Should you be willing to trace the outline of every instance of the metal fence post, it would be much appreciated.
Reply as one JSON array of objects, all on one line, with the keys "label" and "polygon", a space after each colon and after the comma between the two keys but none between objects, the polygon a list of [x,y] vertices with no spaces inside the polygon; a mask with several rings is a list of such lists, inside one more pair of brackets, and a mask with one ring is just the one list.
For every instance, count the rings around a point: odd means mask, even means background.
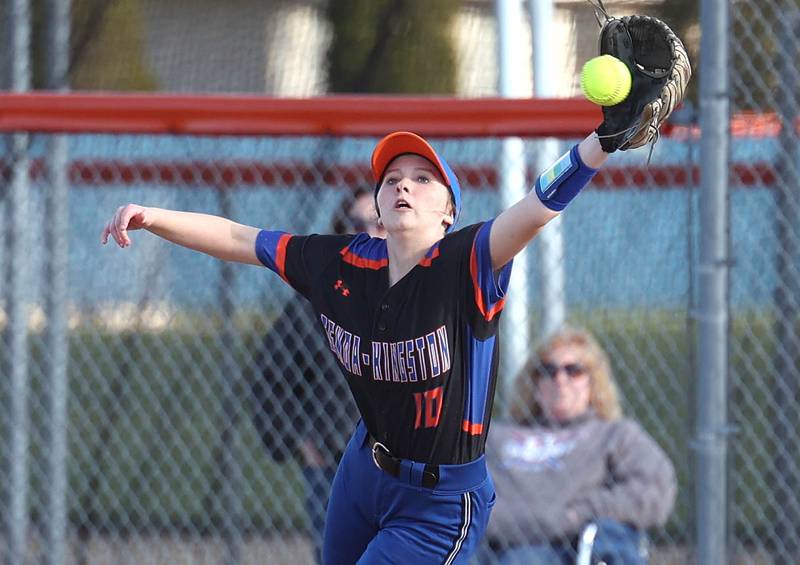
[{"label": "metal fence post", "polygon": [[[19,565],[25,561],[29,516],[28,504],[29,484],[28,470],[30,437],[29,392],[28,310],[29,302],[29,252],[26,235],[29,230],[28,134],[16,132],[10,140],[13,169],[8,204],[8,225],[9,229],[8,248],[9,264],[5,276],[8,283],[8,322],[4,339],[6,344],[9,390],[9,441],[7,453],[8,471],[6,482],[8,505],[5,512],[5,527],[8,547],[5,561],[10,565]],[[12,60],[11,75],[11,89],[15,92],[29,91],[31,82],[30,54],[31,22],[30,6],[28,0],[14,0],[11,6],[9,19],[11,43],[10,52]]]},{"label": "metal fence post", "polygon": [[[539,270],[541,279],[542,319],[540,324],[541,334],[546,335],[554,331],[564,324],[566,317],[564,250],[564,241],[561,217],[559,216],[550,222],[539,234],[540,249]],[[552,31],[554,15],[553,0],[529,0],[529,9],[531,14],[533,45],[534,73],[534,97],[539,98],[552,98],[557,94],[553,85],[552,76],[556,73],[554,60],[550,51],[552,47]],[[559,157],[559,140],[552,137],[538,141],[535,174],[539,174],[554,163]]]},{"label": "metal fence post", "polygon": [[[523,250],[513,259],[516,265],[509,284],[509,293],[513,298],[506,308],[501,322],[503,330],[502,357],[498,386],[501,414],[507,413],[511,402],[514,377],[523,363],[529,347],[528,304],[527,252]],[[517,58],[521,50],[519,35],[512,28],[524,15],[522,0],[499,0],[496,7],[497,17],[499,82],[498,87],[500,96],[509,98],[529,96],[521,82]],[[522,198],[526,192],[526,164],[523,139],[517,137],[502,138],[499,173],[499,186],[502,209],[506,209]]]},{"label": "metal fence post", "polygon": [[[237,565],[241,562],[242,546],[242,468],[238,454],[240,440],[239,423],[240,409],[242,402],[240,370],[235,362],[239,343],[234,321],[235,311],[233,298],[236,278],[235,267],[226,261],[221,266],[219,285],[219,302],[221,306],[221,322],[222,369],[220,377],[222,395],[221,402],[223,423],[220,441],[220,452],[219,468],[221,484],[221,533],[225,548],[222,563],[226,565]],[[231,190],[220,185],[218,192],[221,216],[232,217],[233,213]]]},{"label": "metal fence post", "polygon": [[729,129],[728,49],[729,6],[727,0],[704,0],[701,5],[701,21],[702,31],[701,50],[700,105],[701,147],[700,246],[698,290],[699,294],[696,315],[697,331],[696,419],[694,444],[696,452],[696,510],[697,562],[705,565],[726,564],[727,503],[727,440],[726,435],[729,320],[728,287],[730,263],[729,248],[729,203],[728,199]]},{"label": "metal fence post", "polygon": [[[68,282],[68,257],[61,246],[48,244],[45,248],[45,304],[47,319],[45,373],[48,385],[46,389],[47,419],[47,469],[46,494],[47,500],[45,562],[49,565],[64,564],[67,524],[67,418],[69,346],[67,332]],[[45,233],[48,242],[65,241],[69,232],[68,218],[69,208],[67,168],[68,155],[67,138],[63,135],[51,135],[49,139],[47,162],[48,180],[45,201]],[[64,91],[68,87],[70,22],[70,0],[47,0],[46,88]]]}]

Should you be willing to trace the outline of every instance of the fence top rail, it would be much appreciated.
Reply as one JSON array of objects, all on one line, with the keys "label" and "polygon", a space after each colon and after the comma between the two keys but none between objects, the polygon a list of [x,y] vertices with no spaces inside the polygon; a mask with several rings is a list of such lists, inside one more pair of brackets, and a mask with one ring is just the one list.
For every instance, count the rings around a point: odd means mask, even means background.
[{"label": "fence top rail", "polygon": [[[457,98],[444,96],[338,95],[304,98],[275,98],[266,96],[244,95],[108,92],[58,92],[37,91],[28,93],[0,92],[0,132],[164,134],[205,135],[381,136],[390,131],[403,129],[434,137],[467,137],[506,136],[578,138],[595,129],[602,119],[601,108],[582,98]],[[731,117],[731,134],[736,137],[776,137],[782,129],[781,119],[773,113],[744,112]],[[681,124],[674,121],[662,127],[662,133],[677,138],[700,138],[697,124]],[[800,132],[799,118],[794,124],[794,130]]]},{"label": "fence top rail", "polygon": [[0,131],[91,133],[189,134],[200,135],[308,135],[379,136],[396,129],[407,129],[429,136],[465,137],[474,136],[570,137],[583,136],[594,129],[602,119],[600,108],[583,99],[525,99],[382,96],[332,96],[298,99],[257,96],[108,93],[69,93],[36,92],[32,93],[0,93]]}]

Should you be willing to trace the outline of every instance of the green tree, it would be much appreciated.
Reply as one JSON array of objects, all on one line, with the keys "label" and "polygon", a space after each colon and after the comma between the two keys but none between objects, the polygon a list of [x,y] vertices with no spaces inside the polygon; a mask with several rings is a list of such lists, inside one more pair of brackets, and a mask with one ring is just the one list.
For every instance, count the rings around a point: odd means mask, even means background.
[{"label": "green tree", "polygon": [[328,17],[333,29],[333,39],[327,55],[329,84],[331,92],[354,93],[453,94],[456,88],[456,59],[453,41],[453,24],[460,2],[456,0],[329,0]]},{"label": "green tree", "polygon": [[[143,28],[138,0],[72,0],[71,11],[69,74],[70,88],[77,90],[108,90],[141,91],[157,89],[157,82],[145,62],[144,53]],[[44,0],[35,0],[33,6],[34,88],[45,87],[44,81],[47,52],[45,41],[45,27],[48,23]]]}]

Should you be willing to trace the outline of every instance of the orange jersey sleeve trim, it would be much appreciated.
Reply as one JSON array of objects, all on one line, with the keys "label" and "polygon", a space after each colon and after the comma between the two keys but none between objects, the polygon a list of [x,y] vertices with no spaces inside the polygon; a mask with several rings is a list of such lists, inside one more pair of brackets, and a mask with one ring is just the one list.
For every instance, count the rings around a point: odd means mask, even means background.
[{"label": "orange jersey sleeve trim", "polygon": [[288,284],[289,282],[286,276],[285,268],[287,247],[292,235],[288,234],[285,234],[280,237],[276,246],[275,257],[275,262],[279,276]]},{"label": "orange jersey sleeve trim", "polygon": [[495,303],[492,308],[487,310],[484,302],[483,293],[478,280],[477,256],[475,252],[475,247],[473,242],[470,260],[470,270],[476,305],[486,321],[490,321],[503,309],[505,301],[505,296]]}]

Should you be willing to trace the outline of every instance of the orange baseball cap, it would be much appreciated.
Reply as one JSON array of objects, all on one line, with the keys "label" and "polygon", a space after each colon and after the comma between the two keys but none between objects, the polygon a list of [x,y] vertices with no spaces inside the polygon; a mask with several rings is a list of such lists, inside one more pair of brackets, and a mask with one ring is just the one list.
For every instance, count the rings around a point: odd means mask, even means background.
[{"label": "orange baseball cap", "polygon": [[372,154],[371,163],[372,172],[376,183],[376,194],[387,167],[398,156],[406,154],[414,154],[422,156],[432,163],[439,171],[452,195],[456,210],[453,224],[448,231],[454,227],[461,210],[461,193],[459,181],[447,162],[439,155],[427,141],[420,136],[411,132],[403,131],[397,131],[386,136],[378,142]]}]

